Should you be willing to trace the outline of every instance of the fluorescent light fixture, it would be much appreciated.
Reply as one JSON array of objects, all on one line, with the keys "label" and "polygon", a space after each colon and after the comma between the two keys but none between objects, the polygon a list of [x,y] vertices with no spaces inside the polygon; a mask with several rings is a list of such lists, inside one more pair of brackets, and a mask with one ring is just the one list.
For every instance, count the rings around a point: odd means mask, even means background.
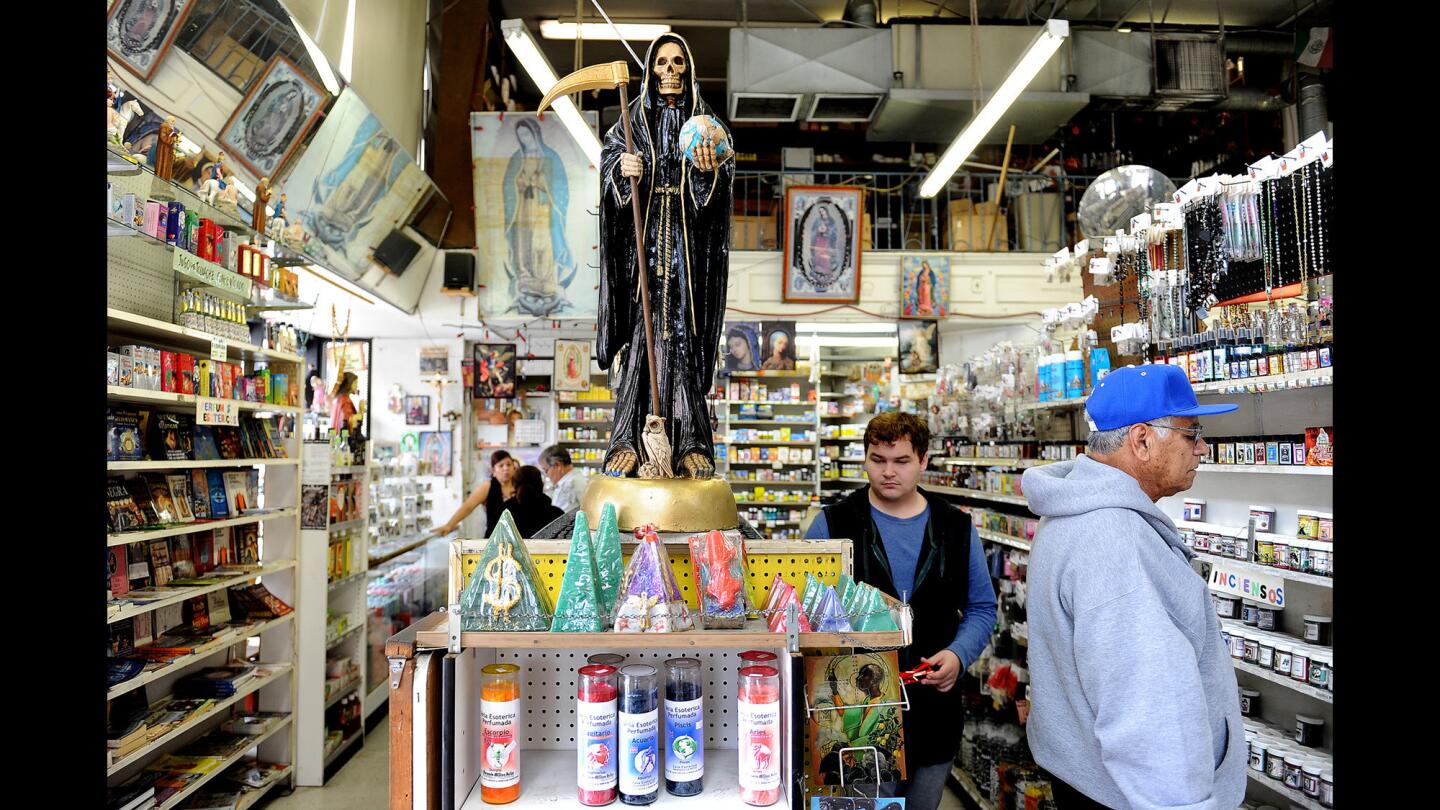
[{"label": "fluorescent light fixture", "polygon": [[896,334],[896,325],[892,323],[832,321],[828,322],[800,322],[796,324],[795,331],[797,335],[803,335],[809,333],[832,333],[841,334],[876,333],[892,335]]},{"label": "fluorescent light fixture", "polygon": [[1133,29],[1130,27],[1126,26],[1124,27],[1120,27],[1116,29],[1117,32],[1126,34],[1131,33]]},{"label": "fluorescent light fixture", "polygon": [[1046,22],[1026,51],[991,97],[984,104],[977,115],[964,127],[927,176],[920,189],[921,197],[934,198],[964,162],[1046,64],[1069,34],[1068,21],[1053,19]]},{"label": "fluorescent light fixture", "polygon": [[[505,42],[542,93],[547,93],[558,82],[558,78],[521,19],[508,19],[502,21],[502,31]],[[602,148],[598,137],[581,115],[571,99],[565,95],[553,101],[552,108],[594,166],[600,164]]]},{"label": "fluorescent light fixture", "polygon": [[[300,267],[320,279],[368,304],[375,305],[376,301],[358,287],[348,280],[318,264],[307,264]],[[388,304],[403,314],[409,315],[393,305]]]},{"label": "fluorescent light fixture", "polygon": [[616,41],[620,39],[640,41],[648,41],[673,30],[669,24],[617,24],[613,27],[619,30],[619,37],[608,23],[582,23],[577,27],[576,23],[556,20],[541,20],[540,25],[541,36],[546,39],[559,40],[576,40],[578,27],[579,38],[587,41],[596,40]]},{"label": "fluorescent light fixture", "polygon": [[341,89],[340,85],[324,53],[306,32],[292,13],[290,18],[294,28],[298,33],[306,49],[308,54],[328,92],[332,95],[338,95]]},{"label": "fluorescent light fixture", "polygon": [[341,50],[339,70],[345,81],[350,82],[353,71],[353,60],[355,29],[356,0],[348,0],[344,31]]}]

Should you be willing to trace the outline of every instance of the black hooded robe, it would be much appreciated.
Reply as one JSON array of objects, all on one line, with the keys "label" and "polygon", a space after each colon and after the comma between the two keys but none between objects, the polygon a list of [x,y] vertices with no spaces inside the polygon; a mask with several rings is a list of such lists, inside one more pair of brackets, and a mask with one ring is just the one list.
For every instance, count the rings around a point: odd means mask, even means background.
[{"label": "black hooded robe", "polygon": [[[715,368],[725,307],[734,162],[728,155],[713,172],[702,172],[689,162],[679,147],[678,136],[684,122],[695,115],[713,114],[699,96],[693,59],[683,37],[666,33],[652,42],[647,52],[643,91],[628,105],[635,150],[646,167],[637,185],[644,232],[660,403],[672,449],[671,467],[683,476],[681,459],[695,451],[714,461],[711,426],[705,400]],[[619,450],[632,449],[645,461],[638,437],[651,410],[649,378],[637,269],[634,222],[628,179],[620,174],[619,157],[626,151],[623,124],[619,121],[606,133],[601,160],[600,260],[601,265],[596,358],[606,368],[623,352],[623,372],[616,394],[617,405],[607,461]],[[668,41],[680,44],[687,62],[686,80],[673,110],[660,95],[653,67],[658,47]]]}]

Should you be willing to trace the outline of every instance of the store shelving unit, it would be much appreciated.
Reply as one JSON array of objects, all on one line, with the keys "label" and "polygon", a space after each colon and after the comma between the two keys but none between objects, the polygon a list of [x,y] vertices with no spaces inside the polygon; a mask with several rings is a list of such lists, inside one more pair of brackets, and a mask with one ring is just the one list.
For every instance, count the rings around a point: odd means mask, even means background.
[{"label": "store shelving unit", "polygon": [[[717,472],[731,484],[742,512],[749,506],[806,508],[810,501],[785,503],[759,503],[748,499],[757,488],[782,490],[788,493],[808,493],[812,498],[819,493],[818,471],[819,437],[818,403],[811,399],[814,392],[808,366],[802,364],[793,371],[732,372],[719,378],[725,397],[712,399],[711,403],[720,416],[719,430],[724,439],[716,442],[726,446],[724,460],[717,463]],[[797,539],[800,522],[791,520],[766,520],[761,516],[750,516],[750,522],[771,539]],[[808,441],[738,438],[735,430],[780,431],[786,428],[809,431],[816,437]],[[773,457],[765,460],[735,458],[739,448],[760,448]],[[746,406],[758,408],[769,407],[770,415],[741,416]],[[794,475],[797,479],[768,480],[760,477],[766,469],[781,475]],[[781,448],[805,448],[811,451],[808,461]],[[776,391],[785,391],[786,399],[774,401],[767,398]],[[766,387],[765,398],[761,398],[757,388],[762,385]],[[744,396],[739,396],[742,383],[745,388]]]},{"label": "store shelving unit", "polygon": [[[201,520],[138,531],[107,534],[106,549],[134,543],[148,544],[203,532],[227,532],[258,523],[262,556],[256,565],[216,569],[204,584],[160,588],[164,595],[149,601],[112,607],[106,618],[109,626],[143,617],[151,621],[151,638],[183,628],[181,605],[190,599],[259,580],[273,595],[296,610],[272,620],[243,622],[238,620],[189,654],[160,665],[151,664],[137,676],[107,689],[107,701],[143,691],[148,704],[174,692],[178,681],[203,669],[242,660],[267,669],[242,685],[239,691],[124,757],[107,763],[107,781],[112,787],[124,783],[163,756],[217,728],[246,696],[257,695],[259,711],[293,712],[296,701],[294,666],[297,659],[296,621],[299,616],[299,482],[302,468],[299,435],[294,418],[301,408],[268,403],[236,401],[243,418],[274,419],[285,457],[268,459],[108,461],[107,474],[124,477],[148,473],[185,473],[195,470],[259,470],[259,498],[254,511],[224,520]],[[138,345],[238,363],[247,374],[263,367],[297,375],[304,358],[244,341],[222,338],[174,323],[176,292],[195,283],[176,269],[175,248],[108,219],[107,277],[107,346]],[[166,810],[180,806],[198,789],[244,755],[257,752],[262,761],[293,763],[296,728],[290,717],[160,806]],[[203,397],[107,384],[107,401],[112,407],[195,415]],[[141,199],[175,199],[189,192],[156,179],[148,171],[116,159],[108,176],[117,193],[133,192]],[[252,234],[236,222],[219,223],[241,237]]]},{"label": "store shelving unit", "polygon": [[959,785],[961,789],[980,810],[995,810],[995,805],[983,797],[973,779],[969,774],[957,765],[951,765],[951,775]]},{"label": "store shelving unit", "polygon": [[[366,463],[333,464],[329,441],[304,442],[304,486],[326,503],[317,521],[302,527],[303,552],[298,565],[308,593],[325,593],[325,611],[313,610],[300,621],[301,652],[298,675],[299,711],[297,735],[296,780],[298,785],[316,786],[324,784],[343,763],[336,749],[327,750],[326,743],[330,709],[356,690],[364,681],[368,649],[366,643],[367,616],[364,585],[367,575],[371,494],[369,485],[371,469]],[[355,491],[360,499],[356,517],[341,521],[332,520],[330,504],[342,487]],[[329,659],[348,659],[351,675],[335,680],[327,677]],[[337,636],[330,632],[329,616],[344,617],[344,628]]]},{"label": "store shelving unit", "polygon": [[[584,392],[556,392],[555,408],[552,412],[552,429],[556,445],[569,451],[573,462],[581,474],[597,474],[609,445],[616,403],[611,397],[613,393],[605,385],[609,375],[591,360],[591,390]],[[581,408],[592,408],[604,411],[609,418],[580,418]]]}]

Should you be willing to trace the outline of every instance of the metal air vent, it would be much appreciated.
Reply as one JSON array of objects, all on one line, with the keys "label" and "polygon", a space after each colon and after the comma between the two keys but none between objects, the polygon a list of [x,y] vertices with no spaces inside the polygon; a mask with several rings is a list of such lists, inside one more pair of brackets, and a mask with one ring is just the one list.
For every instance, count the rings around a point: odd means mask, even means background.
[{"label": "metal air vent", "polygon": [[813,122],[865,122],[871,120],[883,98],[882,94],[851,94],[817,93],[813,97],[806,120]]},{"label": "metal air vent", "polygon": [[795,93],[760,93],[736,92],[730,94],[730,121],[773,122],[795,122],[799,116],[803,94]]},{"label": "metal air vent", "polygon": [[1154,56],[1156,95],[1163,97],[1182,98],[1190,100],[1217,100],[1226,98],[1227,86],[1221,46],[1217,39],[1208,35],[1165,34],[1154,37]]}]

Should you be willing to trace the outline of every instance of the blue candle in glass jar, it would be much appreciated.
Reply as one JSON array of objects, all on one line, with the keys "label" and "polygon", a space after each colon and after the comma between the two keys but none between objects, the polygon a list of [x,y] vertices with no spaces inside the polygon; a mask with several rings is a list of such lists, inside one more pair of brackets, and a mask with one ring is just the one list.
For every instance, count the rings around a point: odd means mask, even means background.
[{"label": "blue candle in glass jar", "polygon": [[678,796],[696,796],[703,791],[703,700],[700,682],[700,662],[693,658],[675,658],[666,661],[665,740],[665,782],[667,793]]},{"label": "blue candle in glass jar", "polygon": [[618,721],[619,760],[618,765],[619,798],[622,803],[630,805],[649,805],[658,798],[660,760],[658,746],[659,716],[655,666],[638,664],[624,667],[621,671],[621,693]]}]

